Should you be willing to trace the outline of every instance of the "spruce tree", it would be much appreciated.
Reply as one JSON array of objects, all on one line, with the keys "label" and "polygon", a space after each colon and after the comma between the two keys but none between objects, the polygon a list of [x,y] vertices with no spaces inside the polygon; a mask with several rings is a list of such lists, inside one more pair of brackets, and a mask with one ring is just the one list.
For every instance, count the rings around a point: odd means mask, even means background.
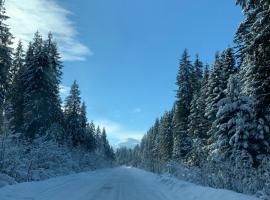
[{"label": "spruce tree", "polygon": [[159,159],[161,162],[162,163],[168,162],[172,157],[173,145],[173,122],[172,124],[173,113],[171,112],[166,112],[160,121],[159,132],[159,140],[158,144],[159,154]]},{"label": "spruce tree", "polygon": [[212,122],[216,119],[217,107],[217,105],[218,101],[224,97],[223,85],[224,85],[222,77],[222,66],[220,58],[218,53],[216,53],[215,58],[215,60],[211,70],[211,72],[207,86],[207,90],[206,109],[206,113],[205,114],[209,121]]},{"label": "spruce tree", "polygon": [[3,124],[3,115],[5,107],[4,105],[5,101],[6,93],[8,89],[9,78],[9,74],[12,63],[12,48],[11,50],[12,40],[13,36],[12,35],[9,28],[5,22],[10,17],[6,16],[6,11],[4,5],[4,0],[0,0],[0,60],[1,58],[0,67],[0,128],[2,128]]},{"label": "spruce tree", "polygon": [[232,48],[228,48],[222,52],[221,57],[222,73],[221,71],[222,81],[222,87],[224,91],[227,87],[228,81],[231,75],[235,74],[237,71],[235,58],[234,53]]},{"label": "spruce tree", "polygon": [[62,65],[60,60],[60,56],[58,50],[57,45],[55,41],[53,41],[53,37],[51,33],[49,33],[48,38],[45,42],[44,47],[47,56],[48,68],[48,72],[47,72],[51,79],[51,97],[50,114],[51,121],[60,125],[63,125],[63,113],[61,107],[61,103],[60,90],[59,88],[61,80],[62,74]]},{"label": "spruce tree", "polygon": [[65,101],[64,109],[65,123],[67,138],[70,139],[73,146],[77,146],[83,143],[84,130],[81,123],[81,117],[82,119],[81,112],[81,100],[79,87],[76,81],[74,81],[71,87],[70,92]]},{"label": "spruce tree", "polygon": [[203,148],[206,144],[207,138],[207,133],[209,126],[209,122],[207,118],[205,116],[206,100],[207,96],[207,88],[208,80],[209,76],[208,65],[206,65],[201,83],[201,87],[199,91],[199,92],[194,94],[193,99],[191,103],[191,109],[189,117],[189,123],[188,128],[189,134],[192,139],[192,148],[190,154],[189,153],[190,159],[189,164],[192,165],[196,165],[198,166],[201,162],[201,161],[205,159],[205,155],[201,155],[205,152],[203,152]]},{"label": "spruce tree", "polygon": [[89,122],[91,123],[87,123],[86,128],[86,148],[90,150],[92,150],[96,149],[97,145],[97,142],[95,136],[95,126],[93,122]]},{"label": "spruce tree", "polygon": [[199,91],[201,86],[201,82],[203,70],[203,64],[200,60],[198,55],[196,55],[196,58],[194,64],[192,75],[191,78],[192,76],[192,82],[193,92],[192,90],[193,94],[200,92]]},{"label": "spruce tree", "polygon": [[255,117],[254,113],[254,98],[241,95],[240,79],[238,75],[233,75],[229,80],[228,85],[226,91],[226,97],[220,100],[219,104],[219,109],[217,114],[217,118],[214,123],[216,129],[214,137],[216,138],[216,143],[213,147],[212,152],[216,153],[219,158],[225,159],[232,155],[235,151],[244,151],[250,154],[254,160],[254,164],[258,163],[258,155],[265,153],[265,149],[269,148],[269,145],[265,139],[264,141],[263,133],[256,131]]},{"label": "spruce tree", "polygon": [[193,69],[187,50],[185,49],[182,55],[179,66],[179,71],[177,77],[177,81],[176,83],[178,87],[177,92],[176,99],[177,97],[176,104],[175,113],[174,120],[175,118],[174,137],[174,148],[173,152],[175,159],[185,158],[185,157],[189,150],[190,146],[190,139],[187,132],[188,126],[188,118],[190,111],[190,104],[192,100],[193,94],[192,79]]},{"label": "spruce tree", "polygon": [[270,21],[269,14],[270,12],[269,5],[267,5],[262,1],[242,1],[238,0],[237,3],[241,5],[245,16],[245,20],[241,24],[238,29],[236,34],[235,41],[238,46],[238,57],[242,59],[241,70],[243,85],[243,89],[246,93],[246,95],[253,96],[255,99],[255,110],[257,118],[264,121],[265,126],[269,127],[269,116],[270,94],[270,71],[269,67],[270,61],[270,50],[268,45],[270,38],[270,29],[269,25]]},{"label": "spruce tree", "polygon": [[23,118],[24,108],[23,110],[24,104],[24,93],[25,93],[22,80],[22,77],[24,73],[25,69],[25,63],[24,61],[25,57],[22,44],[20,40],[14,54],[13,62],[12,66],[11,75],[11,79],[10,88],[8,94],[8,101],[10,105],[10,112],[7,113],[10,125],[12,132],[22,132],[23,130],[24,119]]},{"label": "spruce tree", "polygon": [[50,73],[48,61],[45,49],[44,48],[44,43],[41,35],[37,32],[35,35],[33,45],[29,46],[28,55],[32,53],[31,57],[27,57],[25,65],[26,65],[24,73],[22,79],[24,86],[25,90],[24,97],[24,126],[25,132],[27,137],[33,138],[37,135],[45,133],[49,126],[52,122],[50,118],[51,90],[52,91],[51,73]]}]

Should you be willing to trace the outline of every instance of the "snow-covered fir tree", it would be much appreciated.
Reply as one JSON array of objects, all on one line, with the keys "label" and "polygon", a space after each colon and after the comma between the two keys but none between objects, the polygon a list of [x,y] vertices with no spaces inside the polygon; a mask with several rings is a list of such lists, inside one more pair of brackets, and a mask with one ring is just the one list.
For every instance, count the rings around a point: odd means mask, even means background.
[{"label": "snow-covered fir tree", "polygon": [[240,83],[238,74],[230,77],[226,91],[226,97],[220,100],[218,104],[219,108],[217,115],[217,118],[213,124],[216,128],[215,133],[216,142],[212,150],[219,158],[227,158],[232,155],[233,151],[240,150],[245,150],[256,158],[257,151],[259,150],[258,141],[259,137],[256,136],[257,133],[255,129],[254,101],[251,97],[243,96],[241,94],[241,90]]},{"label": "snow-covered fir tree", "polygon": [[194,94],[199,92],[201,85],[201,81],[203,73],[203,63],[200,61],[199,56],[197,53],[196,58],[194,62],[192,76],[192,84],[191,82],[193,89],[192,93],[194,93]]},{"label": "snow-covered fir tree", "polygon": [[40,34],[37,32],[35,35],[33,44],[30,46],[28,51],[33,51],[31,56],[26,59],[26,65],[22,80],[24,85],[25,90],[24,97],[24,126],[25,132],[27,137],[33,138],[37,135],[42,134],[47,130],[49,124],[51,124],[50,114],[49,111],[51,100],[50,101],[51,93],[52,89],[51,75],[49,67],[46,53],[44,49],[44,42]]},{"label": "snow-covered fir tree", "polygon": [[221,71],[222,79],[222,84],[223,84],[222,88],[225,89],[226,89],[228,81],[228,80],[233,73],[234,75],[237,71],[236,63],[234,53],[232,48],[227,48],[222,52],[221,57],[222,73]]},{"label": "snow-covered fir tree", "polygon": [[65,123],[67,138],[71,143],[73,146],[77,146],[83,143],[83,140],[85,132],[85,124],[81,124],[83,123],[81,122],[85,123],[85,119],[82,119],[83,113],[82,115],[81,104],[81,100],[79,87],[76,81],[74,81],[71,87],[70,92],[65,101],[64,109]]},{"label": "snow-covered fir tree", "polygon": [[48,67],[49,67],[48,72],[51,79],[51,97],[50,114],[50,118],[54,119],[54,123],[57,123],[62,126],[63,124],[63,113],[61,107],[60,86],[60,84],[62,76],[62,65],[60,59],[60,54],[59,54],[56,42],[53,40],[53,36],[52,33],[48,33],[48,38],[45,42],[44,47],[47,57]]},{"label": "snow-covered fir tree", "polygon": [[178,72],[176,85],[178,86],[176,97],[176,102],[175,113],[174,120],[175,118],[174,137],[174,142],[173,157],[179,160],[184,159],[189,150],[190,146],[190,139],[187,132],[188,126],[188,118],[190,111],[190,104],[192,100],[193,94],[192,78],[193,72],[193,67],[189,58],[187,49],[185,49],[180,60],[179,66],[179,70]]},{"label": "snow-covered fir tree", "polygon": [[159,161],[162,163],[168,162],[172,158],[173,144],[173,122],[172,124],[173,113],[171,112],[167,112],[161,117],[159,127],[158,143],[157,145],[158,147]]},{"label": "snow-covered fir tree", "polygon": [[203,73],[203,77],[202,77],[200,90],[194,94],[191,104],[191,108],[190,113],[188,120],[189,120],[188,128],[189,134],[192,139],[192,148],[189,155],[189,163],[192,165],[199,165],[200,161],[201,160],[206,158],[202,155],[203,151],[202,149],[203,147],[206,143],[208,137],[206,133],[207,133],[208,129],[208,120],[205,115],[206,102],[207,94],[207,87],[209,76],[208,65],[206,65]]},{"label": "snow-covered fir tree", "polygon": [[[270,39],[270,29],[269,25],[270,21],[269,15],[270,13],[269,2],[265,1],[237,1],[237,3],[241,5],[245,16],[245,20],[241,24],[238,29],[236,35],[235,40],[238,46],[238,55],[241,59],[240,73],[243,84],[242,91],[247,95],[255,98],[255,110],[257,122],[257,130],[265,139],[269,144],[270,138],[269,129],[270,125],[270,72],[269,66],[270,62],[270,51],[268,43]],[[263,152],[267,152],[270,150],[266,147]]]}]

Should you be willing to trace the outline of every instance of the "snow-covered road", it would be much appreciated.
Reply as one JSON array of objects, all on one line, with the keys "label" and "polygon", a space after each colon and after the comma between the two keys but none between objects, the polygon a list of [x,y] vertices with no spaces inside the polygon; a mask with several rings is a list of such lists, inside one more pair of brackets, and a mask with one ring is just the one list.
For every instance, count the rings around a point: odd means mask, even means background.
[{"label": "snow-covered road", "polygon": [[124,167],[118,167],[118,168],[98,170],[93,172],[83,173],[54,178],[40,182],[32,182],[19,184],[12,186],[8,186],[0,189],[0,199],[3,200],[210,200],[255,200],[256,198],[225,190],[219,190],[205,187],[197,186],[193,184],[177,180],[173,178],[161,178],[157,175],[134,168]]}]

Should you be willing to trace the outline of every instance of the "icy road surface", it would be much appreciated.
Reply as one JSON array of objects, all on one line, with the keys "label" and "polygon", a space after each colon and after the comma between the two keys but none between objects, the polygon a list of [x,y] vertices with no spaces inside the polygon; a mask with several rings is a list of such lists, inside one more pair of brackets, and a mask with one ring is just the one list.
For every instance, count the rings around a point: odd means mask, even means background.
[{"label": "icy road surface", "polygon": [[168,177],[162,178],[154,174],[133,168],[125,167],[121,167],[117,168],[98,170],[94,172],[82,173],[66,176],[54,178],[40,182],[35,182],[23,183],[12,186],[7,186],[0,189],[0,199],[3,200],[255,200],[256,198],[240,194],[230,191],[197,186],[193,184],[181,181]]}]

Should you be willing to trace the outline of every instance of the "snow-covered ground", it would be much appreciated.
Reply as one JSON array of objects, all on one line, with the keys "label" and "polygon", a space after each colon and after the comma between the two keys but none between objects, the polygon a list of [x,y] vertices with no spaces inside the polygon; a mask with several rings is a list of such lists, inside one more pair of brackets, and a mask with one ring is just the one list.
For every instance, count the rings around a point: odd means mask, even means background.
[{"label": "snow-covered ground", "polygon": [[104,169],[86,173],[82,173],[66,176],[54,178],[44,181],[23,183],[12,186],[7,186],[0,189],[0,199],[3,200],[182,200],[256,200],[256,198],[237,193],[230,191],[198,186],[193,184],[177,180],[173,178],[164,176],[162,177],[139,169],[128,167],[117,167],[119,168]]}]

